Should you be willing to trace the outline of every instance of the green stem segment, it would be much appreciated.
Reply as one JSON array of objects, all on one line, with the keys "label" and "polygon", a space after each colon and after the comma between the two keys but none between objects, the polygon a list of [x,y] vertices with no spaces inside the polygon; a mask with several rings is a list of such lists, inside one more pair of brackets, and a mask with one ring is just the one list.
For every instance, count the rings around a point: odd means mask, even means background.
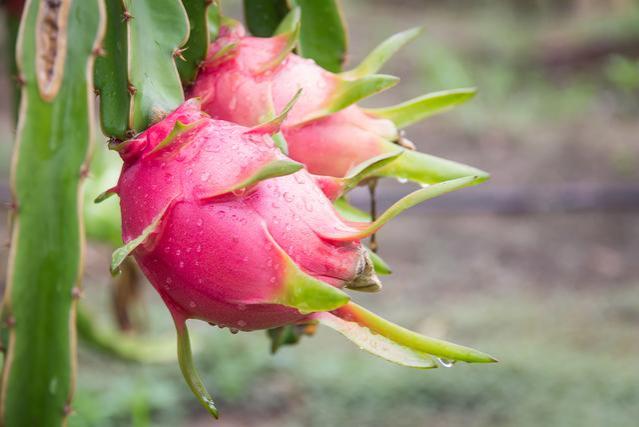
[{"label": "green stem segment", "polygon": [[178,360],[183,376],[189,387],[198,400],[202,405],[213,417],[218,418],[218,411],[214,403],[212,398],[206,389],[195,367],[191,347],[188,329],[186,323],[186,319],[180,312],[172,311],[177,334]]},{"label": "green stem segment", "polygon": [[0,398],[0,425],[56,427],[64,425],[70,412],[75,379],[76,352],[75,310],[80,291],[83,245],[80,184],[86,174],[88,148],[93,135],[93,98],[92,67],[103,29],[102,2],[95,0],[49,2],[42,0],[31,0],[23,14],[16,52],[18,68],[23,80],[12,176],[14,216],[7,282],[2,310],[2,329],[6,351]]}]

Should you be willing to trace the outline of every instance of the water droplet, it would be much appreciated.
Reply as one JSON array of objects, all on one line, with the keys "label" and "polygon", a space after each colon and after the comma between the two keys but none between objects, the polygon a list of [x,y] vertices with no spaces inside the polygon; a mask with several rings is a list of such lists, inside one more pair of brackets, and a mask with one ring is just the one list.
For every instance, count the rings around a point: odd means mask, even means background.
[{"label": "water droplet", "polygon": [[196,252],[199,253],[201,252],[202,248],[200,244],[199,243],[196,247]]},{"label": "water droplet", "polygon": [[313,210],[313,205],[311,201],[305,198],[304,201],[304,205],[305,209],[309,212],[312,212]]},{"label": "water droplet", "polygon": [[193,170],[190,168],[189,167],[186,171],[186,175],[188,176],[192,175]]},{"label": "water droplet", "polygon": [[285,201],[290,203],[291,202],[294,200],[294,195],[291,194],[287,192],[286,191],[283,195],[283,197]]},{"label": "water droplet", "polygon": [[179,262],[179,267],[182,268],[184,267],[184,262],[182,261]]},{"label": "water droplet", "polygon": [[194,301],[190,301],[189,306],[189,307],[194,308],[196,307],[196,303]]},{"label": "water droplet", "polygon": [[229,328],[229,330],[232,334],[236,334],[240,331],[237,329],[233,328]]},{"label": "water droplet", "polygon": [[177,249],[175,253],[176,256],[180,256],[181,254],[181,250],[179,249]]},{"label": "water droplet", "polygon": [[239,320],[237,323],[238,326],[241,327],[245,327],[247,325],[246,321],[242,320]]},{"label": "water droplet", "polygon": [[434,357],[437,363],[442,367],[447,368],[451,368],[454,364],[455,362],[451,360],[443,359],[445,358]]},{"label": "water droplet", "polygon": [[291,227],[292,228],[290,224],[288,222],[285,227],[286,231],[291,231]]},{"label": "water droplet", "polygon": [[304,176],[302,174],[297,173],[293,174],[293,176],[297,183],[304,184],[305,182]]},{"label": "water droplet", "polygon": [[269,281],[271,282],[269,283],[275,283],[276,281],[276,277],[274,276],[272,276]]},{"label": "water droplet", "polygon": [[244,256],[242,260],[244,262],[248,262],[248,258],[249,260],[248,256]]},{"label": "water droplet", "polygon": [[199,218],[196,223],[198,227],[201,227],[203,224],[203,220],[200,218]]},{"label": "water droplet", "polygon": [[399,183],[404,184],[408,182],[407,178],[402,177],[398,177],[397,180]]},{"label": "water droplet", "polygon": [[208,181],[210,177],[210,173],[208,172],[203,172],[200,176],[200,180],[203,182]]},{"label": "water droplet", "polygon": [[239,303],[237,307],[239,311],[245,311],[247,308],[248,307],[244,304]]}]

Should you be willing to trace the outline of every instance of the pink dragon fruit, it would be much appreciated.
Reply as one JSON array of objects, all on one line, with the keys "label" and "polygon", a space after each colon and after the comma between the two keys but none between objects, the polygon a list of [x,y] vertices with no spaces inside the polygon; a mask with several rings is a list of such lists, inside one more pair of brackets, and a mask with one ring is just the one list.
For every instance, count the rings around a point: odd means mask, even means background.
[{"label": "pink dragon fruit", "polygon": [[[299,88],[305,90],[301,98],[282,125],[282,131],[288,146],[288,154],[292,159],[304,163],[311,173],[342,177],[353,167],[371,158],[396,151],[398,145],[411,146],[398,129],[470,99],[475,93],[475,89],[462,89],[429,94],[392,107],[376,109],[363,109],[356,105],[357,101],[394,85],[399,80],[391,76],[374,74],[393,53],[418,34],[418,30],[410,30],[391,37],[374,50],[356,69],[338,75],[323,69],[314,62],[291,53],[296,44],[299,31],[298,11],[294,9],[281,26],[278,35],[270,38],[246,37],[240,24],[223,28],[219,38],[211,45],[209,55],[190,93],[201,98],[203,107],[212,117],[248,126],[254,126],[266,120],[283,107]],[[488,179],[488,174],[475,168],[410,150],[395,161],[377,170],[376,175],[412,180],[421,184],[431,184],[467,176],[478,176],[478,182]]]},{"label": "pink dragon fruit", "polygon": [[373,223],[350,223],[339,216],[317,182],[334,197],[376,169],[403,155],[398,153],[368,162],[348,177],[338,180],[313,177],[299,164],[282,155],[270,135],[277,132],[287,110],[267,123],[251,128],[211,118],[201,111],[198,100],[191,99],[161,121],[132,139],[112,147],[120,152],[124,164],[117,186],[108,192],[120,196],[124,246],[114,252],[112,266],[114,272],[127,255],[133,255],[171,312],[178,332],[178,358],[185,379],[202,404],[216,417],[217,411],[210,396],[204,388],[192,363],[186,319],[198,319],[223,327],[245,331],[272,328],[285,325],[324,324],[336,330],[369,351],[394,362],[417,368],[430,368],[453,361],[490,362],[495,360],[479,351],[419,335],[384,320],[353,303],[343,289],[375,291],[381,287],[360,241],[401,211],[428,198],[472,184],[473,180],[467,178],[418,190],[400,201]]}]

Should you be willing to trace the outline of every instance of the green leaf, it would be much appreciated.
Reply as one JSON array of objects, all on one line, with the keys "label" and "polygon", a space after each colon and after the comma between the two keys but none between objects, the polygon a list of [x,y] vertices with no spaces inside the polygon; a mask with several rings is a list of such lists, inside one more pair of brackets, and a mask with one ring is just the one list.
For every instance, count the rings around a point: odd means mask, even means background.
[{"label": "green leaf", "polygon": [[311,114],[301,121],[305,122],[321,118],[341,110],[363,99],[385,90],[397,84],[400,79],[396,77],[387,75],[372,75],[353,80],[339,79],[337,84],[334,90],[322,109]]},{"label": "green leaf", "polygon": [[300,31],[299,12],[295,8],[283,23],[286,24],[285,28],[290,26],[292,30],[277,35],[276,38],[284,40],[284,44],[281,46],[280,51],[275,54],[272,59],[260,65],[254,72],[261,73],[270,70],[281,64],[297,45],[299,40]]},{"label": "green leaf", "polygon": [[220,7],[217,0],[213,0],[208,9],[207,14],[207,20],[209,35],[209,40],[214,41],[218,38],[219,31],[221,24]]},{"label": "green leaf", "polygon": [[359,184],[363,180],[373,175],[376,171],[394,161],[403,154],[405,150],[397,148],[398,150],[381,154],[373,157],[363,162],[349,170],[344,178],[344,184],[343,193],[347,192]]},{"label": "green leaf", "polygon": [[433,115],[448,111],[454,107],[464,103],[473,98],[478,91],[474,88],[459,89],[443,91],[427,94],[410,100],[391,107],[365,109],[366,112],[374,116],[384,118],[393,121],[398,128],[403,128]]},{"label": "green leaf", "polygon": [[292,33],[298,31],[301,24],[301,11],[299,7],[294,7],[284,18],[280,23],[276,29],[273,35],[279,35],[288,33]]},{"label": "green leaf", "polygon": [[132,86],[133,98],[130,114],[131,128],[137,132],[144,130],[180,105],[184,100],[182,85],[176,66],[174,55],[178,48],[186,43],[189,33],[188,17],[180,0],[124,0],[125,7],[133,17],[127,21],[128,49],[128,68],[129,80]]},{"label": "green leaf", "polygon": [[98,204],[104,201],[112,196],[117,194],[116,187],[108,189],[100,194],[94,199],[94,203]]},{"label": "green leaf", "polygon": [[301,170],[304,166],[303,164],[289,160],[273,160],[263,165],[258,169],[250,173],[252,174],[240,182],[230,187],[211,194],[206,194],[200,197],[203,200],[247,188],[261,181],[277,177],[289,175]]},{"label": "green leaf", "polygon": [[272,36],[280,23],[288,13],[289,8],[286,0],[243,0],[245,20],[250,33],[258,37],[268,37]]},{"label": "green leaf", "polygon": [[181,79],[184,84],[189,84],[193,82],[198,72],[200,63],[206,58],[209,44],[208,9],[210,3],[205,0],[182,0],[185,9],[188,17],[190,31],[188,40],[185,45],[181,48],[181,57],[176,62]]},{"label": "green leaf", "polygon": [[[486,172],[471,166],[412,150],[405,150],[403,155],[398,157],[396,160],[382,167],[377,170],[377,175],[397,178],[401,180],[408,180],[422,184],[434,184],[458,178],[472,176],[477,177],[477,183],[483,182],[489,179],[490,175]],[[397,150],[397,145],[390,142],[383,142],[384,150],[391,151]]]},{"label": "green leaf", "polygon": [[382,275],[388,275],[392,273],[392,271],[390,267],[378,254],[374,252],[369,248],[365,246],[365,247],[372,262],[376,273]]},{"label": "green leaf", "polygon": [[328,313],[317,313],[312,316],[321,323],[337,331],[353,342],[359,347],[387,360],[405,366],[422,369],[435,368],[440,364],[448,366],[455,361],[462,361],[470,363],[490,363],[498,361],[487,354],[471,348],[424,336],[397,325],[382,318],[354,303],[349,303],[332,314]]},{"label": "green leaf", "polygon": [[[462,361],[470,363],[495,363],[496,359],[487,354],[474,349],[433,338],[427,337],[402,327],[382,318],[354,303],[350,303],[333,313],[338,317],[350,323],[350,327],[356,329],[360,327],[368,328],[371,332],[376,333],[399,345],[403,346],[415,352],[453,361]],[[322,316],[318,316],[320,321],[322,323]]]},{"label": "green leaf", "polygon": [[[82,274],[83,239],[80,212],[81,201],[80,184],[87,165],[89,146],[94,136],[94,98],[92,80],[95,50],[102,38],[104,18],[99,0],[89,0],[55,3],[42,0],[32,0],[26,3],[16,52],[20,76],[24,77],[12,169],[12,192],[16,208],[11,233],[12,239],[8,260],[8,272],[2,307],[1,335],[6,338],[2,384],[0,426],[21,426],[57,427],[65,425],[74,391],[76,358],[74,317]],[[39,42],[45,37],[47,42],[46,55]],[[64,54],[60,43],[66,43]]]},{"label": "green leaf", "polygon": [[313,59],[322,67],[332,72],[340,72],[345,58],[347,49],[347,37],[346,28],[339,0],[291,0],[291,4],[301,7],[302,17],[302,23],[299,48],[299,54],[304,57]]},{"label": "green leaf", "polygon": [[303,89],[299,88],[291,100],[289,101],[281,112],[273,118],[250,129],[247,133],[264,134],[268,134],[273,135],[280,132],[280,127],[299,98]]},{"label": "green leaf", "polygon": [[119,270],[120,266],[126,257],[130,255],[136,248],[142,244],[153,234],[158,233],[161,222],[167,212],[173,204],[174,200],[172,200],[152,221],[142,232],[140,235],[126,243],[125,245],[115,250],[112,255],[110,270],[112,274],[116,274]]},{"label": "green leaf", "polygon": [[103,55],[98,57],[95,62],[95,68],[94,79],[96,88],[99,93],[99,109],[102,131],[106,136],[121,139],[126,139],[129,128],[130,98],[128,87],[129,82],[127,60],[127,26],[123,24],[124,6],[122,1],[106,1],[107,24],[105,36],[102,45]]},{"label": "green leaf", "polygon": [[359,230],[351,232],[336,229],[330,232],[322,232],[322,237],[339,241],[364,239],[377,231],[386,223],[407,209],[425,201],[462,188],[477,184],[480,178],[473,176],[469,176],[431,185],[416,191],[404,197],[390,207],[372,223],[364,224]]},{"label": "green leaf", "polygon": [[333,202],[334,206],[337,212],[345,219],[349,221],[356,222],[367,222],[371,221],[371,217],[369,213],[363,211],[350,204],[345,197],[340,197]]},{"label": "green leaf", "polygon": [[178,137],[183,134],[188,132],[196,128],[205,123],[208,119],[204,118],[188,124],[181,123],[178,119],[175,123],[173,128],[168,135],[149,152],[148,155],[151,155],[160,151],[175,143]]},{"label": "green leaf", "polygon": [[388,38],[378,46],[355,68],[346,72],[341,73],[341,76],[348,79],[355,79],[376,73],[392,56],[406,44],[414,39],[421,32],[421,28],[414,28],[396,34]]},{"label": "green leaf", "polygon": [[218,411],[214,403],[212,398],[206,389],[195,367],[193,359],[189,334],[187,326],[184,319],[177,313],[172,313],[175,321],[177,336],[178,360],[181,371],[185,380],[195,396],[201,404],[214,418],[218,419]]},{"label": "green leaf", "polygon": [[335,330],[346,337],[360,348],[391,362],[404,366],[421,369],[438,368],[436,360],[431,355],[414,350],[409,347],[399,344],[394,341],[389,339],[382,335],[374,334],[369,328],[361,326],[357,323],[344,320],[330,313],[319,313],[315,315],[321,324]]},{"label": "green leaf", "polygon": [[277,243],[266,228],[265,231],[268,237],[273,245],[280,255],[284,265],[284,276],[282,280],[282,290],[275,298],[270,301],[271,303],[284,305],[290,307],[295,308],[303,314],[320,311],[330,311],[342,306],[347,303],[350,299],[348,295],[339,289],[317,279],[303,272],[290,257]]}]

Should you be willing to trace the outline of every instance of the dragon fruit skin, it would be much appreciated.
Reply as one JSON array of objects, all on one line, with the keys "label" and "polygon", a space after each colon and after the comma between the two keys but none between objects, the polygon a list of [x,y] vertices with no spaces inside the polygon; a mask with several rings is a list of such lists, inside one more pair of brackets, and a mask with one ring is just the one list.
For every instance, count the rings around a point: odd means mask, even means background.
[{"label": "dragon fruit skin", "polygon": [[[401,141],[400,131],[392,121],[375,115],[354,104],[335,107],[339,102],[339,93],[345,85],[354,81],[323,69],[311,60],[283,51],[288,35],[283,34],[269,38],[246,37],[243,29],[238,25],[231,29],[226,29],[210,48],[209,56],[190,93],[202,99],[203,109],[214,117],[248,126],[255,126],[283,107],[301,87],[303,93],[283,124],[282,129],[292,159],[303,163],[312,174],[342,177],[353,167],[373,157],[398,150],[396,142]],[[469,175],[481,176],[484,181],[489,175],[478,169],[415,152],[408,152],[393,164],[379,170],[378,175],[409,179],[425,185]],[[387,79],[390,85],[397,81]]]},{"label": "dragon fruit skin", "polygon": [[352,302],[342,288],[374,292],[381,288],[370,259],[360,242],[401,211],[429,198],[472,184],[474,177],[430,186],[412,193],[392,206],[373,223],[348,222],[338,215],[330,201],[380,165],[398,158],[398,153],[360,165],[352,175],[342,179],[312,175],[282,154],[269,135],[278,129],[271,122],[252,128],[213,119],[201,111],[199,101],[191,98],[161,121],[131,140],[113,145],[125,161],[117,186],[103,195],[117,193],[120,198],[124,246],[113,253],[112,271],[116,270],[125,257],[132,254],[169,309],[175,322],[178,340],[178,361],[185,380],[202,405],[216,418],[219,413],[194,367],[186,319],[197,319],[234,330],[269,329],[292,325],[326,325],[368,351],[400,365],[423,369],[448,366],[455,361],[486,363],[496,361],[488,355],[470,348],[423,336],[381,318]]},{"label": "dragon fruit skin", "polygon": [[[136,259],[151,282],[172,310],[179,310],[184,317],[201,319],[218,325],[241,330],[263,329],[303,321],[307,316],[296,309],[273,303],[287,278],[281,248],[306,273],[338,288],[357,277],[369,263],[358,241],[338,242],[321,239],[312,227],[335,223],[336,228],[345,227],[326,197],[307,172],[302,170],[290,175],[259,182],[247,189],[225,192],[250,172],[269,162],[286,159],[273,144],[268,135],[247,133],[247,129],[227,122],[212,120],[200,111],[196,100],[190,100],[162,121],[125,144],[120,152],[125,162],[117,187],[121,202],[124,242],[130,242],[160,215],[161,219],[157,232],[133,252]],[[161,150],[153,151],[178,123],[194,127],[175,137],[171,145]]]}]

